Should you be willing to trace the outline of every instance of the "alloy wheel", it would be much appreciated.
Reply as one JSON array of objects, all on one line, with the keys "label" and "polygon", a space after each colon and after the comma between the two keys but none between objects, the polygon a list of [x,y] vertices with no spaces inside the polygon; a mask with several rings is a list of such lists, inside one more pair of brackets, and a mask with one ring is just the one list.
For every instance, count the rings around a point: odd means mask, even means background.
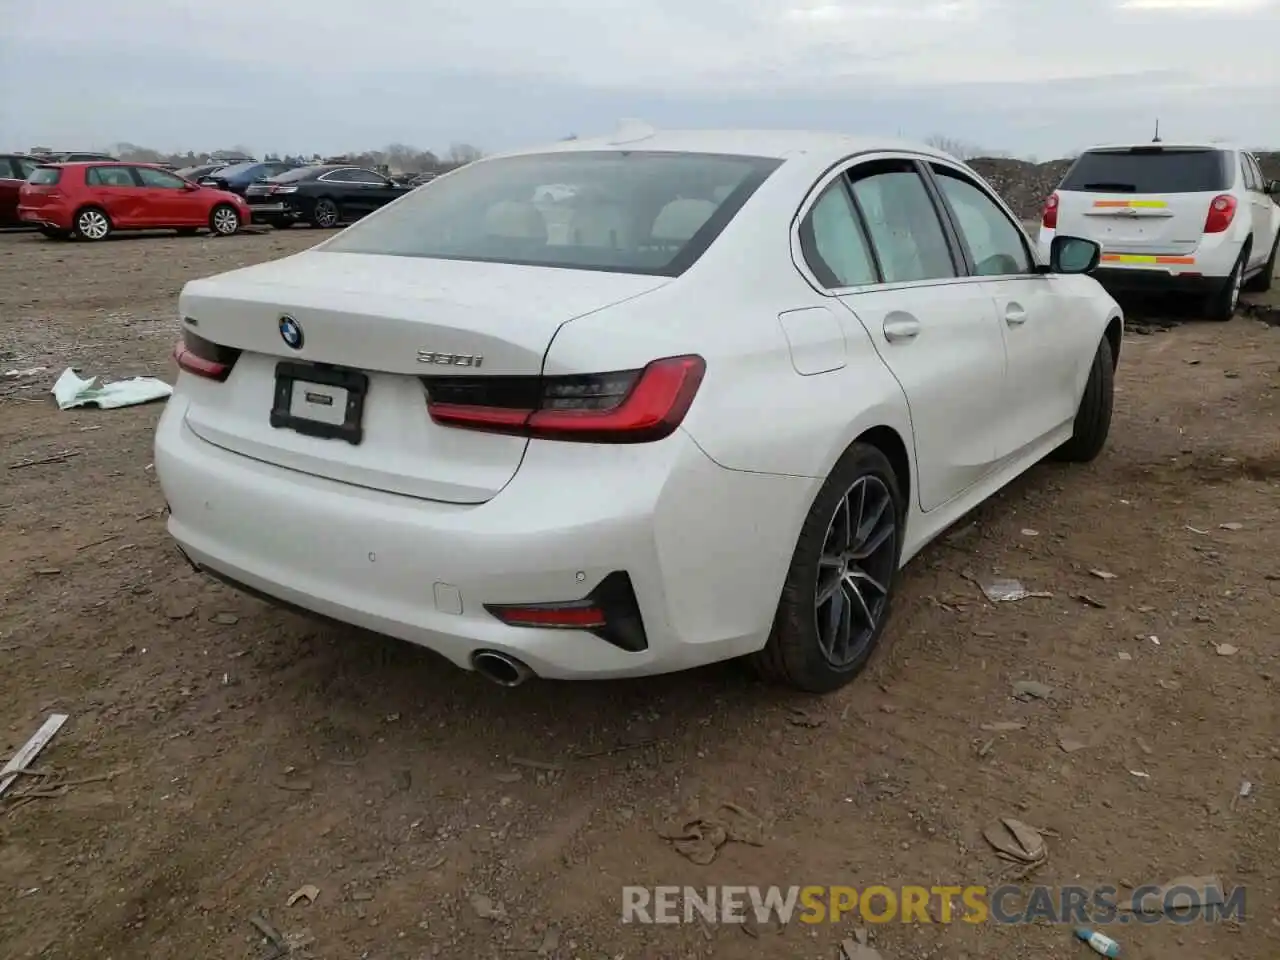
[{"label": "alloy wheel", "polygon": [[819,561],[815,589],[815,622],[820,650],[830,665],[838,669],[857,661],[874,638],[887,609],[890,586],[895,571],[898,533],[896,512],[891,492],[881,479],[873,475],[865,475],[857,479],[839,502],[828,527]]},{"label": "alloy wheel", "polygon": [[110,232],[110,225],[105,215],[98,210],[88,210],[81,213],[77,219],[77,230],[85,238],[91,240],[101,240]]},{"label": "alloy wheel", "polygon": [[321,200],[317,202],[314,213],[315,220],[318,225],[322,227],[332,227],[338,222],[338,211],[336,206],[331,200]]},{"label": "alloy wheel", "polygon": [[233,234],[239,229],[239,215],[229,207],[221,207],[214,212],[212,223],[214,231],[224,236]]}]

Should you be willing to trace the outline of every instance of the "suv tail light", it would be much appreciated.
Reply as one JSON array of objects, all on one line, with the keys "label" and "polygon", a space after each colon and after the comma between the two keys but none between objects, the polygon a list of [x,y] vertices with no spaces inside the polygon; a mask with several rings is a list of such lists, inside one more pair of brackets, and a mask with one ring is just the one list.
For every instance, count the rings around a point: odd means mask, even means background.
[{"label": "suv tail light", "polygon": [[656,441],[673,433],[687,414],[705,373],[705,361],[698,355],[657,359],[641,369],[595,374],[546,377],[421,377],[427,392],[427,408],[434,422],[442,425],[544,439],[601,443],[632,443]]},{"label": "suv tail light", "polygon": [[188,330],[184,330],[182,338],[175,346],[173,356],[180,369],[204,378],[222,382],[228,378],[235,363],[241,353],[239,349],[219,345],[198,336]]},{"label": "suv tail light", "polygon": [[1060,203],[1059,195],[1055,192],[1049,196],[1044,205],[1042,216],[1042,227],[1049,229],[1056,229],[1057,225],[1059,203]]},{"label": "suv tail light", "polygon": [[1228,229],[1232,222],[1237,208],[1237,202],[1234,196],[1227,194],[1223,194],[1214,198],[1210,205],[1203,229],[1205,234],[1221,233]]},{"label": "suv tail light", "polygon": [[583,600],[566,602],[511,604],[486,604],[484,609],[508,626],[546,629],[579,630],[589,632],[625,651],[638,652],[648,649],[647,638],[636,595],[629,575],[624,571],[615,571],[607,575]]}]

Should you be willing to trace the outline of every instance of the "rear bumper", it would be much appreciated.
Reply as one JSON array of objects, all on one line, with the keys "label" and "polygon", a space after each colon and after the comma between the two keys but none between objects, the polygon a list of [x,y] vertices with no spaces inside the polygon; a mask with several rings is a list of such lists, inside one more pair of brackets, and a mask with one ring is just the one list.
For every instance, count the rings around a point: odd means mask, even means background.
[{"label": "rear bumper", "polygon": [[1216,291],[1224,283],[1223,278],[1189,274],[1181,274],[1159,269],[1100,267],[1091,274],[1111,294],[1178,293],[1193,295],[1208,295]]},{"label": "rear bumper", "polygon": [[294,220],[300,217],[298,211],[283,201],[267,202],[258,202],[250,200],[248,205],[252,218],[256,221],[266,221],[286,219]]},{"label": "rear bumper", "polygon": [[[496,498],[482,505],[446,504],[373,491],[298,473],[231,453],[197,438],[184,423],[187,404],[178,393],[171,399],[157,429],[154,466],[171,511],[167,529],[193,563],[253,591],[328,618],[423,645],[465,669],[477,649],[496,650],[522,660],[538,675],[550,678],[601,678],[666,673],[749,653],[766,640],[800,525],[819,481],[729,471],[713,463],[682,431],[645,449],[545,442],[531,443],[516,477]],[[615,569],[630,575],[643,620],[649,648],[629,653],[587,632],[509,627],[484,610],[485,603],[512,604],[578,600]]]},{"label": "rear bumper", "polygon": [[31,225],[61,230],[71,230],[71,211],[53,207],[29,207],[19,206],[17,212],[19,222]]}]

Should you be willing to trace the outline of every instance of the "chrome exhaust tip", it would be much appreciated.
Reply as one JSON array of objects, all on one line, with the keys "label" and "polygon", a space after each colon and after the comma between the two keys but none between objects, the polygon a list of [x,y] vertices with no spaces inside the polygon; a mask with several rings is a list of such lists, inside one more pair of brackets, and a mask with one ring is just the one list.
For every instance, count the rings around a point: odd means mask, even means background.
[{"label": "chrome exhaust tip", "polygon": [[470,659],[472,668],[487,679],[501,686],[512,688],[518,686],[535,675],[525,663],[505,654],[494,651],[481,650],[473,653]]}]

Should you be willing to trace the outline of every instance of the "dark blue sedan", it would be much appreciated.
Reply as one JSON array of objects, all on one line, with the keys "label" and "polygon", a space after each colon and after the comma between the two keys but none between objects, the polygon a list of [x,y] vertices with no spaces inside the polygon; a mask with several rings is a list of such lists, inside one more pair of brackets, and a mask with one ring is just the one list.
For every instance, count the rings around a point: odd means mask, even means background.
[{"label": "dark blue sedan", "polygon": [[243,197],[249,184],[266,179],[295,168],[300,164],[281,161],[255,161],[235,164],[223,168],[200,179],[199,184],[233,192]]}]

